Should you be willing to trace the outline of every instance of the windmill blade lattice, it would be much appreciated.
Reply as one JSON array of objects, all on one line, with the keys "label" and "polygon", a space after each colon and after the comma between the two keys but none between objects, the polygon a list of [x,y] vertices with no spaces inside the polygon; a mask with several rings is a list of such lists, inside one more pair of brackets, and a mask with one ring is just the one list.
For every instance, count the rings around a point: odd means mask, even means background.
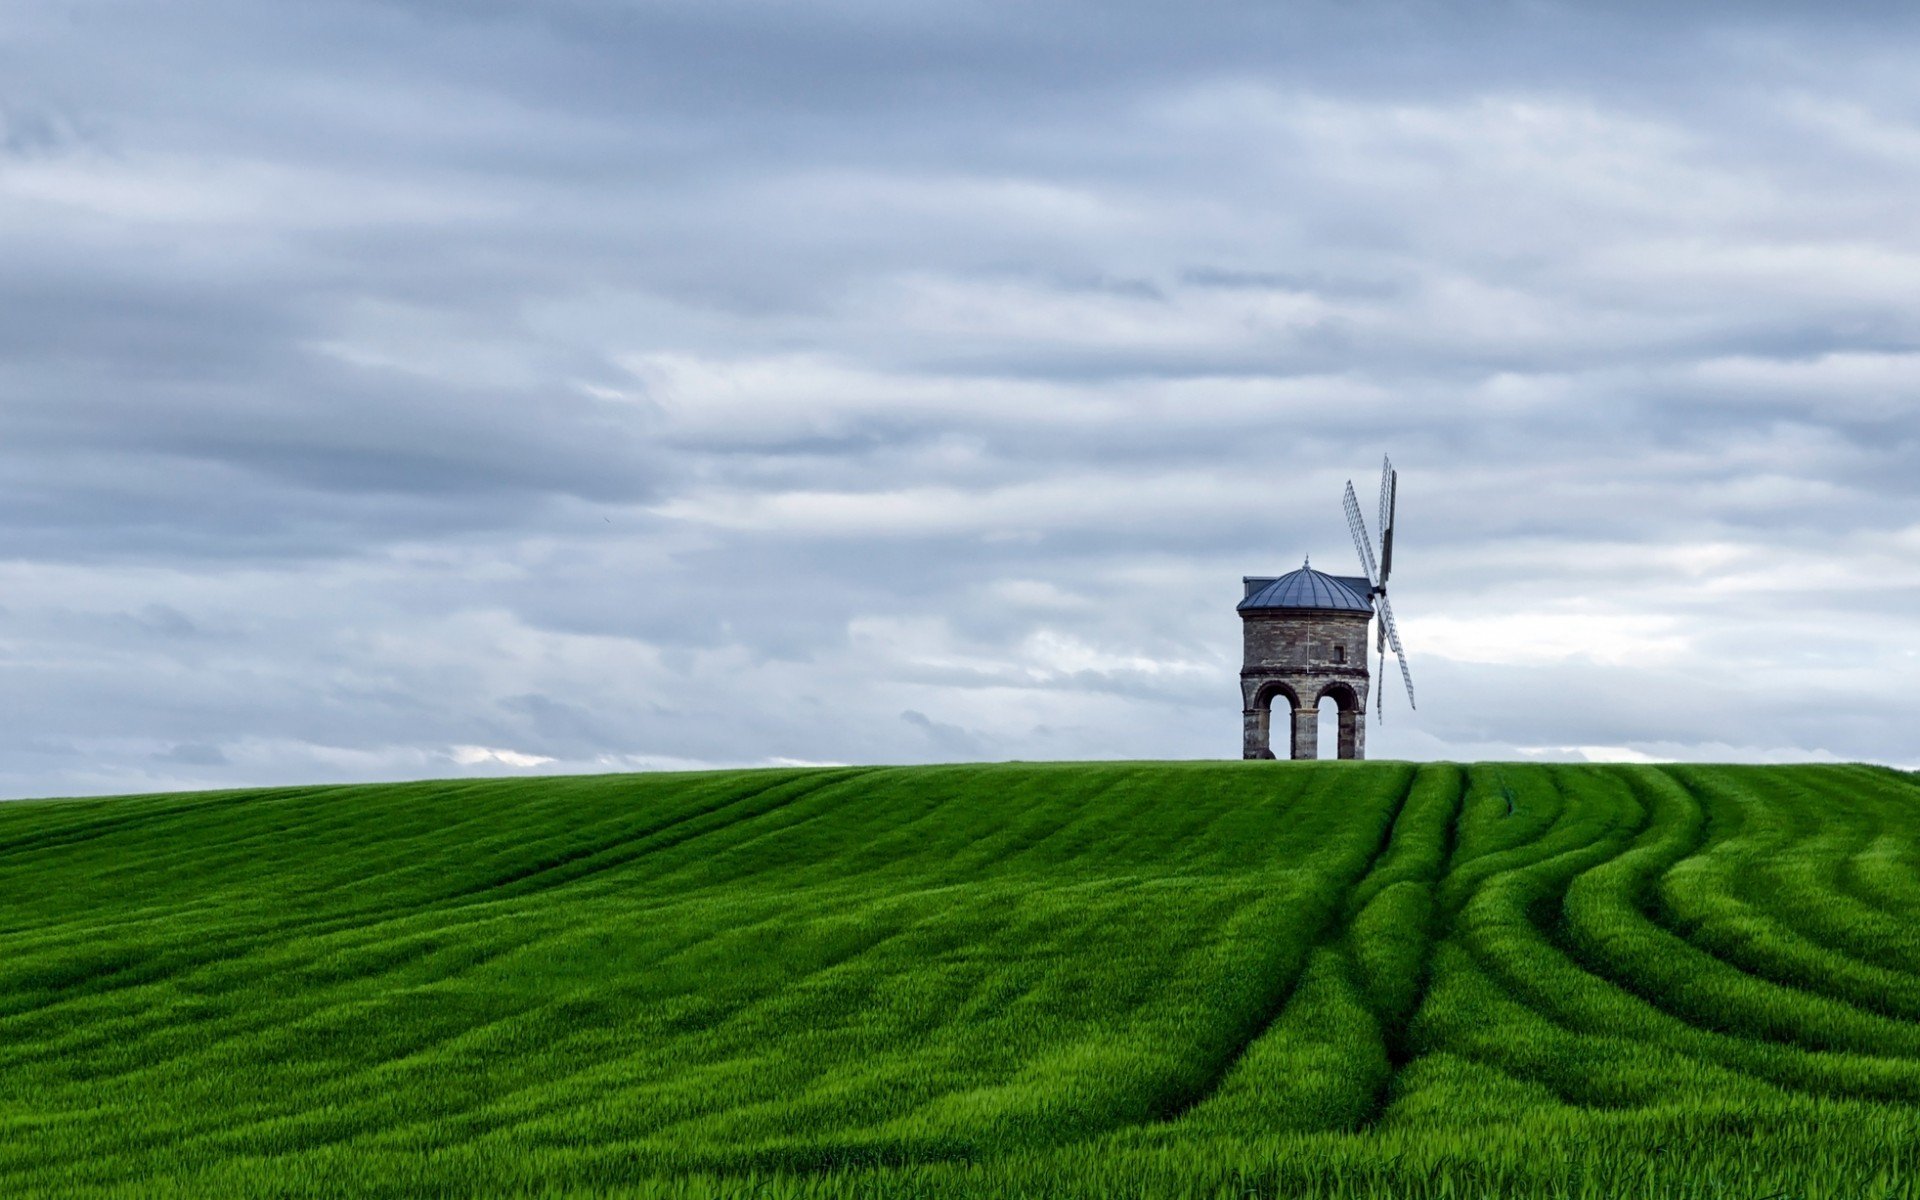
[{"label": "windmill blade lattice", "polygon": [[1375,559],[1368,532],[1352,485],[1350,480],[1347,485],[1344,500],[1347,519],[1357,552],[1370,584],[1377,589],[1381,583],[1379,569]]},{"label": "windmill blade lattice", "polygon": [[1418,709],[1410,672],[1389,601],[1383,592],[1377,599],[1377,611],[1387,638],[1396,656],[1408,695],[1410,708]]},{"label": "windmill blade lattice", "polygon": [[[1379,498],[1379,518],[1381,534],[1381,552],[1378,561],[1351,480],[1347,484],[1344,499],[1345,513],[1358,555],[1372,589],[1372,600],[1378,624],[1377,649],[1380,656],[1380,674],[1384,674],[1384,660],[1387,648],[1391,645],[1402,674],[1411,707],[1417,707],[1409,668],[1387,596],[1387,582],[1391,569],[1397,509],[1397,473],[1388,457],[1384,456]],[[1384,690],[1376,692],[1379,716],[1384,720]]]}]

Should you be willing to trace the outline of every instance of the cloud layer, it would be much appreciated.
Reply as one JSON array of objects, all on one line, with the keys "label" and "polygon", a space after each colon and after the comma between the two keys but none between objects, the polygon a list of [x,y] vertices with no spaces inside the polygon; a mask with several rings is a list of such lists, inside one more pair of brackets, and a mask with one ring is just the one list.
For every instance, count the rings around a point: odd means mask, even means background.
[{"label": "cloud layer", "polygon": [[1422,694],[1369,735],[1375,755],[1867,759],[1912,765],[1920,699],[1920,89],[1912,15],[1793,6],[1445,6],[686,4],[27,3],[0,20],[0,794],[25,795],[322,779],[803,761],[1236,756],[1239,575],[1351,561],[1338,495],[1391,451],[1404,472],[1396,602]]}]

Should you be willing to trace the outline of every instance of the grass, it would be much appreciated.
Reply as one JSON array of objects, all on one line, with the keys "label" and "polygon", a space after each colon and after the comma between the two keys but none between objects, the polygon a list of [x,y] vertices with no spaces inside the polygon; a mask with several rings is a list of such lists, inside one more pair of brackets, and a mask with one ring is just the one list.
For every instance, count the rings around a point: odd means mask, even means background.
[{"label": "grass", "polygon": [[1151,1197],[1920,1197],[1920,781],[1873,767],[1697,767],[1230,763],[1025,765],[791,770],[311,788],[0,805],[0,1196],[112,1196]]}]

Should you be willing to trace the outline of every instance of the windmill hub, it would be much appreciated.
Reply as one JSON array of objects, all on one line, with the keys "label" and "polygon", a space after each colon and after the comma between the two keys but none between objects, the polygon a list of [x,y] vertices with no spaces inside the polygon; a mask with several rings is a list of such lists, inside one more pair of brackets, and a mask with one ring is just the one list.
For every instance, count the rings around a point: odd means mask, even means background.
[{"label": "windmill hub", "polygon": [[1286,701],[1290,724],[1290,758],[1310,759],[1318,756],[1318,706],[1323,699],[1333,698],[1339,711],[1338,756],[1344,759],[1365,758],[1365,717],[1371,682],[1368,666],[1369,626],[1378,618],[1377,644],[1383,660],[1388,644],[1394,649],[1412,705],[1413,687],[1385,589],[1392,558],[1397,476],[1389,462],[1383,466],[1380,515],[1381,556],[1377,562],[1351,482],[1345,494],[1346,513],[1365,576],[1335,576],[1312,569],[1310,561],[1288,575],[1244,578],[1244,597],[1237,607],[1243,622],[1243,754],[1248,759],[1276,757],[1270,743],[1274,702]]}]

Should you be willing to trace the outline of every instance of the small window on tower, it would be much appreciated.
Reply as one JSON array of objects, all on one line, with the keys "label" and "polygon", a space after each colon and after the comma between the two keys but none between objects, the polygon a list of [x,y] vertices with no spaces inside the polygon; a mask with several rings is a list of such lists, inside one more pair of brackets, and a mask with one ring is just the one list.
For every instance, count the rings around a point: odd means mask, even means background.
[{"label": "small window on tower", "polygon": [[1345,646],[1336,644],[1333,648],[1333,658],[1336,663],[1343,663],[1346,661],[1345,652]]}]

